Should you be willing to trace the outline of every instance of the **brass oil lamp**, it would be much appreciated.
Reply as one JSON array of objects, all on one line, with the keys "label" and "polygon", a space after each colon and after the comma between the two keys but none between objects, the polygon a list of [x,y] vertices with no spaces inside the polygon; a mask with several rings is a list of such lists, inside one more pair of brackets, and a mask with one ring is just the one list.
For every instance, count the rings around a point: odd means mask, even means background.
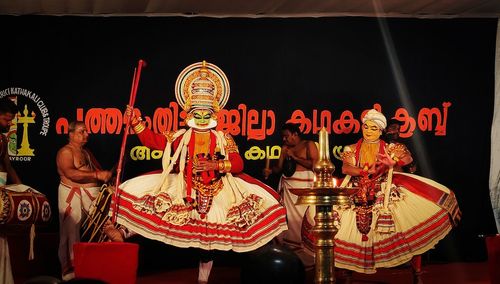
[{"label": "brass oil lamp", "polygon": [[329,155],[329,149],[328,134],[324,126],[319,133],[319,159],[316,163],[313,168],[315,175],[314,183],[312,188],[291,188],[290,191],[298,197],[296,204],[315,206],[316,210],[314,219],[315,223],[312,232],[314,238],[315,254],[315,283],[336,283],[334,271],[334,238],[338,230],[334,225],[333,209],[333,205],[346,205],[351,203],[350,196],[357,192],[358,188],[337,187],[333,174],[335,167],[331,161]]}]

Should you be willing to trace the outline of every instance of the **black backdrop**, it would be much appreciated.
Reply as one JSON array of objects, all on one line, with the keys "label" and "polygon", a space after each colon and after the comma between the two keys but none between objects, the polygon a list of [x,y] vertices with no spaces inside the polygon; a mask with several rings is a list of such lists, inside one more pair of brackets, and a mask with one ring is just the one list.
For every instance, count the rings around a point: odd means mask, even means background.
[{"label": "black backdrop", "polygon": [[[128,102],[133,71],[139,58],[149,63],[142,73],[136,104],[144,115],[152,118],[157,108],[168,108],[170,102],[175,102],[174,86],[177,75],[185,66],[204,59],[219,66],[228,76],[231,86],[231,96],[225,109],[237,110],[240,104],[259,113],[274,111],[273,128],[268,120],[266,135],[256,138],[240,131],[234,135],[243,155],[253,146],[264,149],[268,146],[280,145],[279,127],[290,118],[295,110],[302,110],[307,118],[313,121],[313,112],[329,111],[333,121],[340,121],[344,111],[349,111],[358,122],[362,112],[376,105],[390,118],[403,109],[418,122],[419,112],[434,108],[442,116],[446,113],[446,121],[440,125],[446,133],[438,133],[435,120],[429,129],[417,127],[407,140],[414,152],[419,166],[419,173],[448,186],[455,191],[463,214],[462,222],[429,254],[436,259],[455,260],[484,260],[486,256],[483,240],[477,236],[496,232],[489,196],[488,186],[490,155],[490,134],[494,100],[494,68],[496,19],[425,19],[323,18],[262,19],[216,18],[77,17],[0,16],[2,34],[0,60],[0,96],[15,96],[21,108],[25,106],[36,115],[32,124],[18,124],[18,148],[24,135],[28,135],[30,148],[35,149],[32,157],[19,156],[12,161],[24,183],[33,186],[47,195],[53,204],[53,225],[47,229],[57,231],[57,195],[58,177],[55,164],[55,152],[66,143],[64,123],[80,116],[87,119],[89,110],[101,108],[122,111]],[[93,131],[88,145],[106,169],[118,162],[122,133],[97,127]],[[160,167],[159,159],[137,161],[126,159],[123,179]],[[358,129],[334,132],[330,127],[330,148],[353,143],[361,136]],[[264,162],[261,155],[257,160],[245,159],[245,172],[259,178]],[[133,135],[128,138],[127,156],[138,141]],[[317,139],[317,130],[305,129],[306,138]],[[340,163],[331,155],[337,167],[335,175],[340,176]],[[255,129],[262,126],[262,115]],[[275,178],[266,182],[275,186]],[[44,134],[43,121],[49,130]]]}]

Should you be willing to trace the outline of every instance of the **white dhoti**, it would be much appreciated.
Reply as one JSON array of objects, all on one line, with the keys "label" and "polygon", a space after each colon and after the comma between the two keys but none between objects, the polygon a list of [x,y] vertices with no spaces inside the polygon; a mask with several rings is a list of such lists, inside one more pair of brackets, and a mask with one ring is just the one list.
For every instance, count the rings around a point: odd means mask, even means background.
[{"label": "white dhoti", "polygon": [[309,239],[303,239],[301,235],[306,234],[310,232],[303,232],[308,229],[302,226],[303,220],[305,218],[309,220],[308,224],[314,224],[315,207],[311,207],[308,211],[309,206],[305,205],[296,205],[296,203],[298,196],[290,192],[289,188],[309,188],[313,186],[314,174],[312,171],[297,171],[290,177],[282,176],[279,185],[279,191],[286,209],[287,211],[287,220],[288,230],[282,233],[280,237],[280,241],[293,250],[299,257],[302,261],[306,269],[314,266],[314,252],[309,247],[302,242]]},{"label": "white dhoti", "polygon": [[58,206],[59,212],[60,238],[58,254],[62,270],[63,278],[67,278],[64,275],[72,273],[73,263],[73,244],[80,241],[80,226],[88,211],[90,206],[99,193],[100,187],[94,187],[85,188],[81,187],[72,187],[61,182],[58,189]]}]

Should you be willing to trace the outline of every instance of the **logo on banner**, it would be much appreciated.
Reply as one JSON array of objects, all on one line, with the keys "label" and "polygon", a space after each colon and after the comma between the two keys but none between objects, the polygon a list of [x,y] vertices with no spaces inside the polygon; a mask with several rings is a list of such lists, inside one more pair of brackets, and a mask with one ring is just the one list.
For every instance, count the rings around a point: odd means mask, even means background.
[{"label": "logo on banner", "polygon": [[0,98],[8,97],[17,105],[18,113],[12,121],[12,124],[8,132],[3,134],[7,137],[8,153],[12,161],[31,161],[31,157],[36,156],[36,150],[33,146],[32,142],[36,136],[47,136],[50,123],[50,117],[48,109],[43,100],[39,95],[32,91],[24,88],[15,87],[11,87],[0,91]]}]

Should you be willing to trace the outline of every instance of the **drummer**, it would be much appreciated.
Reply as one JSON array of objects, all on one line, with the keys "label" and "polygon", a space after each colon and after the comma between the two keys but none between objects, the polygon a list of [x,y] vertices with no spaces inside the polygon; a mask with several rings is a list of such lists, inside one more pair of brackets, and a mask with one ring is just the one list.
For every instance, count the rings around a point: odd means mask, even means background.
[{"label": "drummer", "polygon": [[7,97],[0,98],[0,167],[0,185],[6,185],[8,180],[12,184],[20,184],[22,183],[14,168],[12,167],[8,153],[8,140],[4,133],[7,133],[10,129],[11,124],[12,126],[12,121],[15,117],[17,113],[17,106],[12,100]]},{"label": "drummer", "polygon": [[[0,98],[0,186],[6,185],[8,180],[12,184],[18,184],[22,183],[14,168],[11,165],[8,152],[8,140],[4,133],[8,132],[18,110],[16,105],[12,100],[7,97]],[[8,244],[6,235],[4,235],[0,230],[0,263],[4,263],[0,268],[0,283],[14,283],[10,261]]]},{"label": "drummer", "polygon": [[80,230],[81,222],[87,213],[92,202],[97,196],[99,192],[101,184],[110,180],[112,175],[111,171],[103,170],[91,152],[83,146],[88,142],[89,133],[84,123],[80,121],[75,121],[70,123],[68,128],[69,138],[69,143],[64,146],[58,151],[56,159],[57,169],[60,176],[60,182],[58,193],[59,222],[60,226],[59,260],[61,264],[62,278],[65,281],[74,278],[73,261],[73,244],[80,241]]}]

